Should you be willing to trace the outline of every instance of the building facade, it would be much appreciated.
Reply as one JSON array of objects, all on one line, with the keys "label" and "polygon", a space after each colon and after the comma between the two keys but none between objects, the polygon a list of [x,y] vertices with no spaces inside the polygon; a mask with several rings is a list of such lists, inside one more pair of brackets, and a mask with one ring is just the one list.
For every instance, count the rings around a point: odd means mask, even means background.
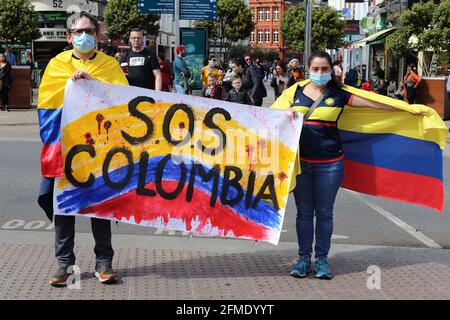
[{"label": "building facade", "polygon": [[250,37],[250,44],[252,48],[259,46],[269,50],[273,50],[280,53],[280,57],[284,59],[284,56],[286,49],[284,45],[281,33],[281,25],[282,17],[287,8],[287,3],[283,0],[250,0],[249,5],[252,12],[252,19],[255,25]]}]

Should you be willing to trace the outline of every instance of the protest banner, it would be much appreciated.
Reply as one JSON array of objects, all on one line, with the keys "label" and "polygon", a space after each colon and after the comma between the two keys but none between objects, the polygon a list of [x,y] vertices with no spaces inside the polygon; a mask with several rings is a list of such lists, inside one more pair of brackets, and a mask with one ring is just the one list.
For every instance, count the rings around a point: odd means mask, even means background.
[{"label": "protest banner", "polygon": [[64,176],[55,179],[54,212],[58,215],[72,215],[94,217],[158,228],[191,232],[205,236],[231,237],[266,241],[275,244],[279,241],[302,124],[302,117],[292,118],[291,112],[229,103],[223,101],[98,82],[81,80],[76,82],[69,81],[66,86],[60,133]]}]

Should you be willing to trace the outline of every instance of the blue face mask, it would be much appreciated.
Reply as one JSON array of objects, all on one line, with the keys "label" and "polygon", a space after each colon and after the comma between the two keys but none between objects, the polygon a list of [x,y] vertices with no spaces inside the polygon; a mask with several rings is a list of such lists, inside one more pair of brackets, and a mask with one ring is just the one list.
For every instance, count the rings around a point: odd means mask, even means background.
[{"label": "blue face mask", "polygon": [[82,53],[87,53],[94,49],[95,47],[95,38],[92,36],[85,33],[87,32],[83,32],[83,34],[79,36],[74,36],[73,39],[73,45],[76,50]]},{"label": "blue face mask", "polygon": [[319,73],[310,73],[310,79],[315,85],[320,86],[324,86],[332,79],[331,74],[332,73],[317,74]]}]

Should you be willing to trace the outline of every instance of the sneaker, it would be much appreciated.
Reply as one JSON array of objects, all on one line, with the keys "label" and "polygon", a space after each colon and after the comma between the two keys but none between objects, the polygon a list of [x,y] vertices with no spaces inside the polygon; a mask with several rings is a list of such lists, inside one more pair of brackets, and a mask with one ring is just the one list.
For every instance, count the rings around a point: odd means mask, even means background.
[{"label": "sneaker", "polygon": [[59,267],[56,273],[49,279],[49,283],[53,286],[58,287],[65,287],[67,284],[67,279],[68,279],[70,275],[71,274],[67,272],[68,267]]},{"label": "sneaker", "polygon": [[332,277],[332,275],[327,259],[319,259],[315,261],[316,274],[316,278],[330,280]]},{"label": "sneaker", "polygon": [[7,105],[5,105],[4,109],[7,113],[8,112],[10,111]]},{"label": "sneaker", "polygon": [[307,276],[307,274],[311,272],[311,260],[309,259],[299,259],[294,267],[291,269],[290,274],[292,276],[298,278],[302,278]]},{"label": "sneaker", "polygon": [[96,267],[94,275],[98,279],[100,283],[107,284],[115,283],[117,281],[116,276],[111,266],[106,266],[102,265],[97,267]]}]

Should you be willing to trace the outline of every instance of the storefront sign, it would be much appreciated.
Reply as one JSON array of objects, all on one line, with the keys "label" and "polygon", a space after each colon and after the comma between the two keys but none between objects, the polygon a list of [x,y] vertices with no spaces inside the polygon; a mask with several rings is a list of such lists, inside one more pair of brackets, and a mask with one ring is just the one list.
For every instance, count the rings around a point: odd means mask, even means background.
[{"label": "storefront sign", "polygon": [[35,8],[35,11],[39,12],[46,11],[59,11],[66,12],[70,13],[75,12],[85,11],[97,17],[99,13],[98,7],[98,3],[93,1],[85,0],[40,0],[38,1],[31,1]]},{"label": "storefront sign", "polygon": [[360,34],[359,24],[359,20],[346,20],[346,23],[345,34],[352,35],[356,35]]},{"label": "storefront sign", "polygon": [[66,35],[67,31],[66,29],[50,28],[42,28],[40,29],[42,36],[42,37],[34,41],[37,41],[35,42],[51,41],[62,42],[66,42]]},{"label": "storefront sign", "polygon": [[66,20],[67,20],[68,14],[63,12],[37,12],[36,15],[37,19],[39,23],[50,23],[61,24],[61,23],[65,24]]}]

